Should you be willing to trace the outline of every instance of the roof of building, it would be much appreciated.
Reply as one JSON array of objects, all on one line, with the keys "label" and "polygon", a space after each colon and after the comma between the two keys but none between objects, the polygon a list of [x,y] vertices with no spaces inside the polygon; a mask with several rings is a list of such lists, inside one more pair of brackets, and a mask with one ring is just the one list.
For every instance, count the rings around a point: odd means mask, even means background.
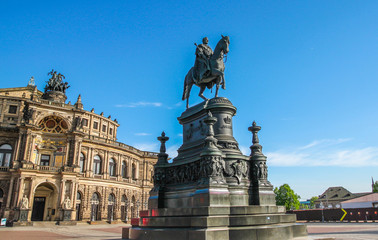
[{"label": "roof of building", "polygon": [[341,202],[343,203],[347,203],[364,202],[378,202],[378,193],[372,193],[362,196],[358,197],[348,200]]},{"label": "roof of building", "polygon": [[325,200],[330,201],[343,201],[347,200],[352,199],[370,194],[371,193],[353,193],[341,186],[338,186],[334,187],[329,187],[324,193],[320,195],[318,200],[316,201],[321,201]]}]

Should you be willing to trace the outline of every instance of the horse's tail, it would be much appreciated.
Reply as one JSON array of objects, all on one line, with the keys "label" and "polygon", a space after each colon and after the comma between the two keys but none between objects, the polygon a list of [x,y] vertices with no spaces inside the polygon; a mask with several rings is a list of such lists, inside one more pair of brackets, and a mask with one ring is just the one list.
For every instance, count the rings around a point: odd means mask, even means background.
[{"label": "horse's tail", "polygon": [[189,98],[190,90],[191,90],[190,81],[189,77],[191,76],[192,69],[190,70],[189,71],[185,77],[184,84],[184,88],[183,93],[182,100],[185,100]]}]

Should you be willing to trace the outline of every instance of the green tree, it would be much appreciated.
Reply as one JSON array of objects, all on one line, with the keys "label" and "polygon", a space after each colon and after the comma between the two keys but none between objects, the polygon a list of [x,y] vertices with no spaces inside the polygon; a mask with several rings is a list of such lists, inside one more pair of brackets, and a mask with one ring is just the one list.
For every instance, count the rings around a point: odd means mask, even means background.
[{"label": "green tree", "polygon": [[373,192],[376,193],[378,192],[378,181],[376,181],[373,185]]},{"label": "green tree", "polygon": [[315,208],[315,202],[318,198],[319,197],[315,196],[311,198],[310,201],[310,207],[311,209]]},{"label": "green tree", "polygon": [[276,196],[276,204],[279,205],[285,206],[287,210],[294,209],[299,209],[300,204],[299,202],[300,196],[295,193],[290,187],[288,184],[284,184],[277,188],[277,186],[274,190],[274,192]]}]

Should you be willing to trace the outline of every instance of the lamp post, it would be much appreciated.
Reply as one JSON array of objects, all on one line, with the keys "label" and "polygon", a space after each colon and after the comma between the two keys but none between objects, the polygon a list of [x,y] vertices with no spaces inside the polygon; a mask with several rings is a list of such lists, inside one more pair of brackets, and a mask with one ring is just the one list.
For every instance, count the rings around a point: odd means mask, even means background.
[{"label": "lamp post", "polygon": [[322,209],[321,213],[322,211],[322,222],[324,222],[324,207],[322,202],[320,202],[320,208]]}]

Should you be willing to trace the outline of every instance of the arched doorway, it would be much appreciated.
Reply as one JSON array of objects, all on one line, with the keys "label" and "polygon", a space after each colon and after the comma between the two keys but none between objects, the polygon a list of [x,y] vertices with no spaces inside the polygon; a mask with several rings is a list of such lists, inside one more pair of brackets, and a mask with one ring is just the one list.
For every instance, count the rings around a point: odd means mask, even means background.
[{"label": "arched doorway", "polygon": [[81,213],[81,206],[82,196],[80,192],[77,192],[76,203],[76,221],[80,221],[82,220]]},{"label": "arched doorway", "polygon": [[128,220],[128,211],[129,203],[127,198],[126,195],[123,195],[121,199],[121,220],[127,222]]},{"label": "arched doorway", "polygon": [[99,215],[99,210],[100,198],[98,194],[99,193],[94,193],[92,196],[90,203],[91,203],[91,221],[95,221],[100,220]]},{"label": "arched doorway", "polygon": [[32,213],[31,220],[34,221],[49,221],[53,220],[57,211],[57,200],[58,196],[56,188],[53,184],[45,182],[36,187],[34,194],[33,204],[32,209]]},{"label": "arched doorway", "polygon": [[108,200],[108,221],[110,221],[110,222],[114,220],[114,214],[115,200],[115,196],[112,194],[110,194]]}]

